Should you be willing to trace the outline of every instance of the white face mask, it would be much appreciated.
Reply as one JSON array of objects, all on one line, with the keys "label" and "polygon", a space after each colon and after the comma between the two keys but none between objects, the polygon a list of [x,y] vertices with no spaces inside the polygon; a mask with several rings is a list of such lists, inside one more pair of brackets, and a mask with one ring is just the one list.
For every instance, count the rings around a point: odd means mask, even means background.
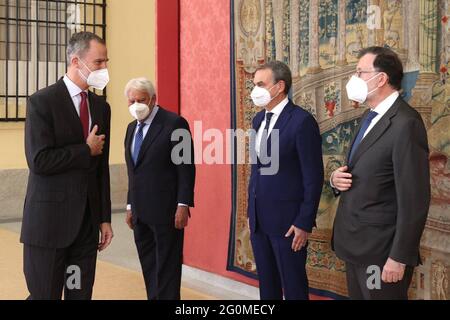
[{"label": "white face mask", "polygon": [[80,71],[82,70],[78,70],[80,74],[85,80],[88,85],[94,88],[99,90],[103,90],[105,88],[109,81],[109,76],[108,69],[106,68],[94,71],[91,71],[84,62],[80,59],[79,59],[88,70],[90,73],[88,77],[86,79],[86,76]]},{"label": "white face mask", "polygon": [[278,96],[278,95],[272,98],[271,98],[269,90],[271,90],[276,84],[275,85],[268,89],[263,88],[258,86],[255,86],[251,93],[251,98],[254,104],[259,107],[265,107],[274,99]]},{"label": "white face mask", "polygon": [[367,100],[368,95],[374,92],[379,88],[377,87],[369,92],[367,83],[382,73],[378,73],[371,78],[366,81],[360,78],[355,75],[353,75],[349,81],[346,86],[346,88],[348,99],[359,103],[363,103]]},{"label": "white face mask", "polygon": [[144,120],[148,117],[150,113],[150,109],[148,105],[141,103],[135,102],[135,103],[129,106],[129,111],[132,116],[137,120],[140,121]]}]

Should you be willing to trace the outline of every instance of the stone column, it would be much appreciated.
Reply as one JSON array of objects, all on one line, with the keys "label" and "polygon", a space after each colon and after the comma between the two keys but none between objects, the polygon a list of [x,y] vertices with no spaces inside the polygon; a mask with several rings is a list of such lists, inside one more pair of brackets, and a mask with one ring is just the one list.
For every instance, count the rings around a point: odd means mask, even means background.
[{"label": "stone column", "polygon": [[[420,3],[419,10],[421,19],[419,29],[419,37],[420,41],[419,48],[419,62],[421,66],[421,72],[434,74],[436,71],[436,62],[435,58],[437,53],[437,43],[438,25],[437,12],[438,5],[437,0],[422,0]],[[417,23],[419,26],[419,19]],[[428,17],[434,17],[432,18],[426,18]]]},{"label": "stone column", "polygon": [[274,33],[276,52],[276,60],[281,61],[283,61],[283,5],[284,0],[274,0],[276,1],[272,1],[273,16],[274,26]]},{"label": "stone column", "polygon": [[321,68],[319,62],[319,0],[310,0],[310,20],[309,43],[309,62],[307,72],[307,74],[315,74],[321,72]]},{"label": "stone column", "polygon": [[405,72],[420,70],[419,55],[419,22],[420,18],[419,11],[419,0],[409,0],[406,4],[405,17],[403,17],[403,23],[408,26],[406,28],[406,33],[404,36],[406,40],[407,58],[405,68]]},{"label": "stone column", "polygon": [[346,52],[347,51],[346,46],[346,0],[338,0],[338,48],[338,52],[336,65],[340,66],[344,66],[347,65]]},{"label": "stone column", "polygon": [[292,74],[293,77],[298,77],[299,73],[299,48],[300,44],[299,33],[300,32],[299,27],[299,8],[300,0],[291,0],[291,34],[290,57],[290,62]]},{"label": "stone column", "polygon": [[[369,29],[368,32],[368,46],[373,46],[377,44],[377,34],[378,30],[376,29]],[[379,10],[375,11],[376,17],[376,19],[380,19],[380,22],[378,23],[382,24],[382,19],[383,19],[381,11],[381,7],[378,5],[380,5],[379,0],[369,0],[368,2],[368,6],[372,6],[373,5],[378,6]],[[378,14],[379,12],[379,16]]]}]

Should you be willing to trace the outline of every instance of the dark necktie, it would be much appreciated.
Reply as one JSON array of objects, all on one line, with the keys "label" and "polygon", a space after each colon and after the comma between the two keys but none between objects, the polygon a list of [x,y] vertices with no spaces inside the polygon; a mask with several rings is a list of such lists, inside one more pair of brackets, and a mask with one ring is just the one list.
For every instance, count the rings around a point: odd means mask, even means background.
[{"label": "dark necktie", "polygon": [[80,112],[80,118],[83,130],[83,134],[85,139],[88,137],[89,133],[89,115],[87,99],[87,93],[83,91],[79,94],[81,95]]},{"label": "dark necktie", "polygon": [[267,139],[268,141],[270,123],[271,119],[274,114],[275,113],[267,112],[266,115],[266,121],[265,126],[262,133],[260,144],[260,155],[267,156],[268,156],[267,151]]},{"label": "dark necktie", "polygon": [[134,164],[136,165],[139,154],[143,141],[143,128],[145,127],[146,123],[139,123],[138,126],[138,130],[135,137],[135,142],[133,151],[132,156]]},{"label": "dark necktie", "polygon": [[373,111],[370,111],[361,126],[357,136],[353,144],[348,162],[350,162],[352,158],[363,138],[365,133],[370,125],[371,121],[378,115],[378,113]]}]

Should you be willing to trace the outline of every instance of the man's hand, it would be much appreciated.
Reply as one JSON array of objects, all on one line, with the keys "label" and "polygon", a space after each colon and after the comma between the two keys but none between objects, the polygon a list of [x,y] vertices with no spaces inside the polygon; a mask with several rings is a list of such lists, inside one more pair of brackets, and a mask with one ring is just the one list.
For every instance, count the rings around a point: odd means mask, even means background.
[{"label": "man's hand", "polygon": [[110,244],[112,240],[113,236],[113,231],[110,223],[101,223],[100,226],[101,237],[100,242],[98,246],[98,250],[101,251],[102,251],[107,248]]},{"label": "man's hand", "polygon": [[339,168],[332,173],[331,180],[335,188],[342,192],[347,191],[351,188],[352,182],[352,176],[351,174],[346,172],[349,168],[346,166]]},{"label": "man's hand", "polygon": [[384,265],[382,273],[382,281],[386,283],[395,283],[402,280],[404,275],[405,269],[405,265],[401,263],[397,262],[390,258],[388,258],[385,265]]},{"label": "man's hand", "polygon": [[305,246],[306,246],[309,235],[309,233],[300,229],[293,225],[292,225],[287,233],[286,233],[285,237],[289,237],[294,233],[295,233],[294,238],[292,244],[292,250],[295,252],[300,250]]},{"label": "man's hand", "polygon": [[97,136],[96,134],[98,130],[98,126],[96,125],[95,125],[87,138],[86,142],[88,145],[91,151],[91,156],[97,156],[102,154],[103,152],[103,148],[105,141],[105,135],[101,135]]},{"label": "man's hand", "polygon": [[129,227],[130,229],[134,229],[134,227],[132,219],[132,212],[131,210],[127,210],[127,213],[125,221]]},{"label": "man's hand", "polygon": [[189,207],[185,206],[178,206],[175,216],[175,228],[180,230],[184,228],[188,225],[189,213]]}]

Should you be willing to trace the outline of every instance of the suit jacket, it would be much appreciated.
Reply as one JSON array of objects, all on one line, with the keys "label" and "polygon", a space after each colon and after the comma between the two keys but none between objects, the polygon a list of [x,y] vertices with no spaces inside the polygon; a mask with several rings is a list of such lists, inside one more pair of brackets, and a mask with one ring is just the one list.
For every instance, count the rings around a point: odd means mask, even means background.
[{"label": "suit jacket", "polygon": [[[252,164],[250,180],[248,190],[248,214],[251,232],[255,232],[258,225],[263,232],[270,235],[283,236],[289,229],[293,225],[309,233],[315,225],[315,221],[323,184],[323,164],[320,132],[316,121],[309,113],[289,101],[281,113],[275,124],[274,129],[279,129],[279,171],[273,175],[261,175],[261,163]],[[265,109],[256,115],[253,120],[253,127],[257,132],[265,116]],[[273,136],[271,132],[268,141]]]},{"label": "suit jacket", "polygon": [[62,79],[54,84],[33,94],[28,100],[25,127],[25,150],[29,171],[29,177],[25,202],[21,235],[21,242],[31,245],[52,248],[64,248],[69,246],[77,236],[88,204],[94,225],[98,227],[100,223],[111,221],[110,180],[109,173],[110,107],[103,98],[89,92],[89,108],[93,125],[99,125],[98,134],[105,134],[106,138],[102,155],[95,157],[90,156],[90,149],[84,138],[81,122],[66,86]]},{"label": "suit jacket", "polygon": [[[129,187],[128,192],[128,202],[132,207],[133,217],[138,218],[143,222],[150,225],[173,224],[178,202],[194,207],[195,170],[193,145],[188,123],[183,117],[159,107],[142,144],[136,165],[133,162],[131,155],[131,147],[134,137],[137,121],[131,122],[128,126],[125,139],[125,156],[128,172]],[[187,157],[187,163],[175,164],[171,159],[173,147],[177,148],[178,140],[187,143],[190,150],[190,155],[179,152],[174,153]],[[172,132],[182,128],[187,135],[175,141],[171,141]]]},{"label": "suit jacket", "polygon": [[361,142],[348,166],[352,177],[352,186],[347,192],[342,192],[334,224],[333,245],[338,257],[353,264],[366,265],[373,264],[384,265],[388,257],[407,265],[416,266],[419,261],[419,244],[427,217],[430,199],[430,184],[427,134],[420,114],[399,97],[385,114]]}]

